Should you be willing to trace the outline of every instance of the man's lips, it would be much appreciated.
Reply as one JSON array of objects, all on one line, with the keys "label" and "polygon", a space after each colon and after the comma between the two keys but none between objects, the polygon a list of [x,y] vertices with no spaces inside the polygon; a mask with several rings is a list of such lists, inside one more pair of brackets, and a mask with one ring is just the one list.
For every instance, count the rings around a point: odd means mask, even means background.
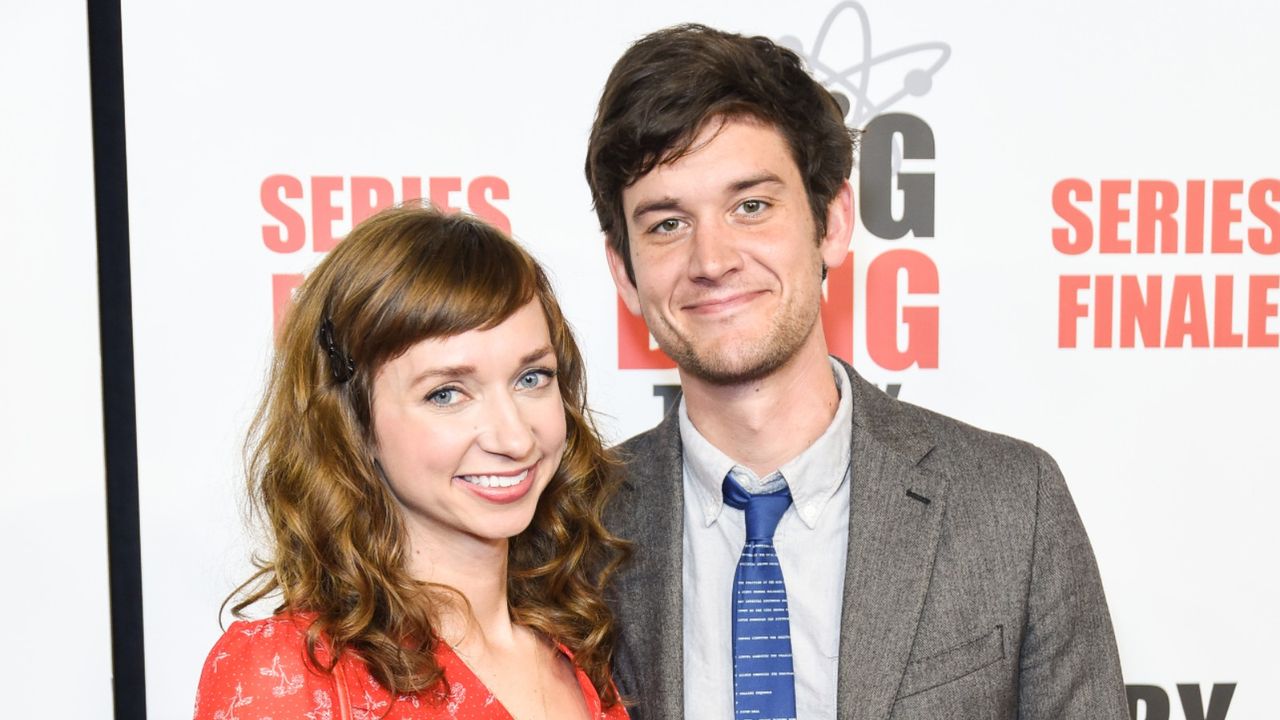
[{"label": "man's lips", "polygon": [[745,291],[712,298],[705,298],[682,305],[683,310],[696,314],[708,315],[732,311],[750,302],[764,294],[764,291]]}]

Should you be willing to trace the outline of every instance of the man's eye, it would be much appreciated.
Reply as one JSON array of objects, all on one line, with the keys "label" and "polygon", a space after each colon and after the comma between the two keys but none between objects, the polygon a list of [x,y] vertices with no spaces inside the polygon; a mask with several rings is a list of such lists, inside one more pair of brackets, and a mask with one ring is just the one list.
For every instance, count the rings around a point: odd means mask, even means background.
[{"label": "man's eye", "polygon": [[540,369],[530,371],[524,374],[517,380],[517,386],[521,389],[536,389],[548,385],[555,374],[554,371],[547,369]]},{"label": "man's eye", "polygon": [[743,211],[749,214],[756,214],[766,209],[767,205],[764,201],[756,199],[751,199],[743,202],[740,206]]},{"label": "man's eye", "polygon": [[681,223],[678,219],[670,218],[660,222],[652,228],[652,232],[663,234],[673,233],[679,230]]},{"label": "man's eye", "polygon": [[448,406],[457,402],[460,397],[460,392],[454,388],[442,388],[432,392],[426,397],[426,401],[431,404],[442,407]]}]

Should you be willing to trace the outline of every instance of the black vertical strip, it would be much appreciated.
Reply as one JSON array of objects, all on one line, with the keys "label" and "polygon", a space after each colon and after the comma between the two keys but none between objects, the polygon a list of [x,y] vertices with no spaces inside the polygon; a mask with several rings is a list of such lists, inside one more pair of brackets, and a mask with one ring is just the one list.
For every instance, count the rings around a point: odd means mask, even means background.
[{"label": "black vertical strip", "polygon": [[146,716],[135,394],[133,350],[121,10],[119,0],[87,0],[94,160],[102,380],[113,663],[114,717],[118,720],[144,720]]}]

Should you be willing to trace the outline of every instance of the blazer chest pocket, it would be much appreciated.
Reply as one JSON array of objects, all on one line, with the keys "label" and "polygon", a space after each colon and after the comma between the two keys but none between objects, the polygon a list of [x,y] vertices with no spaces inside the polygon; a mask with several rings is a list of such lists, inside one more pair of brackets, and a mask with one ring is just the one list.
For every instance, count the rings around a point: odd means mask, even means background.
[{"label": "blazer chest pocket", "polygon": [[907,666],[898,694],[899,699],[922,692],[965,676],[1004,658],[1003,627],[998,625],[985,635],[931,656],[910,662]]}]

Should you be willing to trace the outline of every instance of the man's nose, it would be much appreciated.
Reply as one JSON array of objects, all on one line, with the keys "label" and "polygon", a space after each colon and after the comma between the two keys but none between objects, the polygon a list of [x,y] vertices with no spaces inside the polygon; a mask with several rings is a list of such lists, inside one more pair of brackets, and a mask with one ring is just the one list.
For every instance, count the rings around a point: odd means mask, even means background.
[{"label": "man's nose", "polygon": [[737,249],[733,230],[720,223],[699,223],[693,234],[689,262],[689,274],[693,280],[717,280],[741,268],[741,256]]}]

